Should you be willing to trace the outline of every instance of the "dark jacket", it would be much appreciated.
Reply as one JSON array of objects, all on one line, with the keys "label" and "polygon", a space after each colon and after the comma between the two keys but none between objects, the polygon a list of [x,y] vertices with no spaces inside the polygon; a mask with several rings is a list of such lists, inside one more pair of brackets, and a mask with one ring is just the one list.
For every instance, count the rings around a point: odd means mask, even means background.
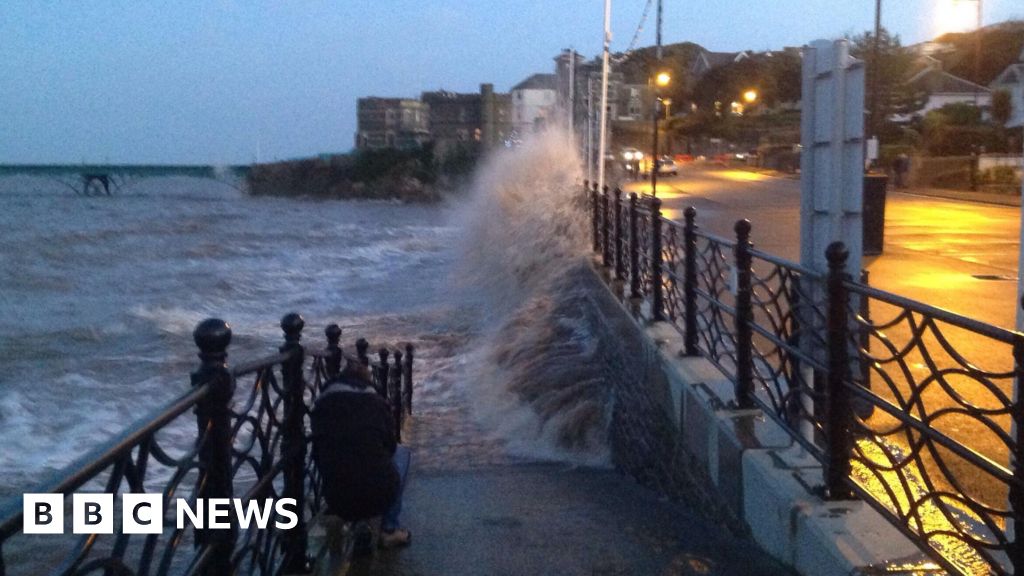
[{"label": "dark jacket", "polygon": [[396,445],[391,414],[386,402],[369,386],[361,388],[342,383],[332,383],[324,390],[315,403],[311,418],[313,441],[313,455],[321,475],[324,496],[329,512],[348,520],[366,519],[384,514],[393,501],[399,489],[399,477],[392,460]]}]

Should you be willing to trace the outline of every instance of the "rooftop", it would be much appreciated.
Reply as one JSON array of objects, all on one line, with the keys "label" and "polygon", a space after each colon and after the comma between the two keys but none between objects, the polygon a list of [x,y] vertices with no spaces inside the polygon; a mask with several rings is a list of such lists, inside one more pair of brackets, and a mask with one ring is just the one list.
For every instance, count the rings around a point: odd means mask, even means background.
[{"label": "rooftop", "polygon": [[511,90],[555,90],[557,85],[556,80],[556,75],[552,74],[538,73],[531,76],[514,86]]}]

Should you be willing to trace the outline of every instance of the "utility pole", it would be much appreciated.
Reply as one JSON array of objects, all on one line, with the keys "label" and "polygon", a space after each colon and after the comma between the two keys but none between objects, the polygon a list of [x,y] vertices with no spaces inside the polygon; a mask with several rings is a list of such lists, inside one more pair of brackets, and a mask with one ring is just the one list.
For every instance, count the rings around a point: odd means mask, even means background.
[{"label": "utility pole", "polygon": [[651,70],[652,83],[651,83],[654,93],[653,118],[653,137],[651,163],[650,171],[651,173],[651,190],[652,196],[656,197],[657,184],[659,132],[658,128],[659,104],[661,98],[660,89],[658,84],[657,77],[660,72],[663,55],[662,50],[662,0],[658,0],[657,5],[656,28],[656,63],[657,70]]},{"label": "utility pole", "polygon": [[662,50],[662,19],[663,11],[662,0],[658,0],[657,4],[656,27],[656,56],[659,64],[663,57]]},{"label": "utility pole", "polygon": [[599,189],[603,190],[605,183],[605,158],[607,142],[608,88],[609,64],[609,52],[611,37],[611,0],[604,0],[604,29],[601,94],[600,125],[599,133],[598,180]]},{"label": "utility pole", "polygon": [[867,129],[867,136],[864,140],[865,152],[865,160],[867,156],[867,143],[872,138],[877,139],[879,121],[879,95],[881,23],[882,0],[876,0],[874,34],[870,69],[869,70],[870,90],[869,94],[870,100],[869,108],[870,112],[870,119]]},{"label": "utility pole", "polygon": [[573,135],[574,125],[575,103],[575,75],[576,61],[575,50],[571,48],[570,51],[570,58],[568,76],[569,85],[568,88],[568,100],[569,104],[568,117],[568,126],[570,135]]},{"label": "utility pole", "polygon": [[975,42],[975,97],[975,106],[980,107],[980,99],[979,86],[982,82],[981,73],[982,45],[983,6],[982,0],[976,0],[977,7]]},{"label": "utility pole", "polygon": [[586,139],[586,148],[587,181],[594,182],[593,165],[593,101],[594,97],[593,90],[593,78],[588,75],[587,80],[587,116]]}]

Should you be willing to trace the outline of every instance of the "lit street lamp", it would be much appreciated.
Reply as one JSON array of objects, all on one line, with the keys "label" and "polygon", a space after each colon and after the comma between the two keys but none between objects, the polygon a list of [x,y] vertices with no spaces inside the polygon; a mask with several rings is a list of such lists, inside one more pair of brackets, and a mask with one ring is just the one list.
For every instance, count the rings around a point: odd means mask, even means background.
[{"label": "lit street lamp", "polygon": [[653,119],[653,150],[650,163],[651,177],[651,190],[652,196],[656,196],[658,164],[659,152],[658,153],[659,141],[658,127],[659,113],[659,105],[662,101],[662,89],[668,86],[671,81],[671,75],[666,71],[660,71],[654,78],[654,87],[655,97]]},{"label": "lit street lamp", "polygon": [[748,104],[752,104],[756,102],[759,96],[756,90],[751,89],[744,92],[743,97],[744,101]]}]

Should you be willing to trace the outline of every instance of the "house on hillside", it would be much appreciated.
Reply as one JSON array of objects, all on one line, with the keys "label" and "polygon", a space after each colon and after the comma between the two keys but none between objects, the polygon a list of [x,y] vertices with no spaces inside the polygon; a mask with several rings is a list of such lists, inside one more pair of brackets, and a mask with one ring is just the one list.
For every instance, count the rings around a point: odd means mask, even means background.
[{"label": "house on hillside", "polygon": [[515,130],[521,135],[538,131],[554,119],[557,104],[557,83],[555,74],[548,74],[538,73],[531,76],[514,86],[511,91],[512,111],[512,124]]},{"label": "house on hillside", "polygon": [[733,63],[737,63],[750,57],[749,53],[745,51],[737,52],[715,52],[702,49],[697,55],[691,67],[690,74],[691,78],[695,80],[699,79],[705,74],[713,69]]},{"label": "house on hillside", "polygon": [[922,116],[933,110],[939,109],[948,104],[963,103],[975,105],[986,114],[991,104],[991,89],[956,76],[945,71],[939,66],[928,66],[910,78],[907,83],[928,95],[924,105],[916,114]]},{"label": "house on hillside", "polygon": [[1010,65],[989,85],[992,90],[1007,90],[1011,95],[1011,99],[1013,111],[1013,117],[1012,124],[1019,125],[1024,124],[1024,50],[1023,48],[1017,62]]}]

